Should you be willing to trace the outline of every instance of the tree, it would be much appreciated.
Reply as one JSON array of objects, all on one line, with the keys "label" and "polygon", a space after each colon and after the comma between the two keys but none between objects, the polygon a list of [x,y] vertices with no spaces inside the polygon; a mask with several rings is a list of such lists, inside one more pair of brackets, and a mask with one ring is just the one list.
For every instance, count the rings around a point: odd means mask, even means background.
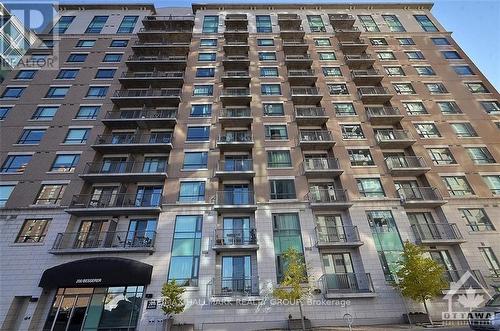
[{"label": "tree", "polygon": [[426,312],[432,325],[433,323],[432,319],[429,313],[426,301],[438,296],[442,294],[442,290],[448,286],[444,276],[445,269],[435,261],[428,257],[424,256],[422,248],[416,245],[406,241],[403,248],[402,258],[398,263],[398,270],[396,273],[396,285],[400,290],[403,297],[409,298],[415,301],[423,303]]},{"label": "tree", "polygon": [[273,296],[279,299],[298,303],[301,318],[302,330],[305,331],[305,325],[302,307],[302,299],[310,294],[310,287],[308,286],[307,269],[303,256],[294,248],[291,247],[283,252],[283,264],[285,268],[281,282],[279,283],[279,287],[275,288],[273,292]]},{"label": "tree", "polygon": [[161,307],[163,311],[168,317],[169,319],[173,318],[173,314],[178,314],[184,311],[185,305],[182,298],[182,295],[185,291],[185,289],[177,284],[174,279],[170,282],[166,282],[163,286],[161,291],[162,297],[162,305]]}]

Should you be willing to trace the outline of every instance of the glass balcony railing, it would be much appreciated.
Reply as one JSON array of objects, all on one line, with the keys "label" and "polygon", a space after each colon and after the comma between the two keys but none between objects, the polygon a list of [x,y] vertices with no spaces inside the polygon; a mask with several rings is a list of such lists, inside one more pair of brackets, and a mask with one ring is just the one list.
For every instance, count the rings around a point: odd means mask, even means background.
[{"label": "glass balcony railing", "polygon": [[158,132],[160,133],[145,134],[123,133],[110,134],[102,135],[98,135],[96,140],[95,145],[116,145],[139,144],[172,144],[172,133]]},{"label": "glass balcony railing", "polygon": [[164,109],[146,108],[141,109],[125,110],[111,111],[107,112],[104,118],[106,120],[134,120],[157,119],[175,119],[177,115],[177,108]]},{"label": "glass balcony railing", "polygon": [[348,203],[348,198],[347,191],[343,189],[310,189],[309,193],[307,194],[307,198],[310,203],[323,203],[321,204],[328,203]]},{"label": "glass balcony railing", "polygon": [[217,169],[217,171],[230,172],[238,173],[239,172],[246,172],[253,171],[253,160],[251,159],[230,159],[226,160],[223,160],[219,161]]},{"label": "glass balcony railing", "polygon": [[252,276],[250,277],[227,277],[215,278],[208,284],[209,292],[212,297],[236,297],[255,296],[259,296],[259,278],[256,276]]},{"label": "glass balcony railing", "polygon": [[327,130],[300,130],[299,132],[299,136],[300,142],[314,142],[329,141],[333,141],[333,136],[331,132]]},{"label": "glass balcony railing", "polygon": [[215,205],[251,205],[255,204],[253,191],[249,190],[226,190],[224,191],[217,191],[215,198]]}]

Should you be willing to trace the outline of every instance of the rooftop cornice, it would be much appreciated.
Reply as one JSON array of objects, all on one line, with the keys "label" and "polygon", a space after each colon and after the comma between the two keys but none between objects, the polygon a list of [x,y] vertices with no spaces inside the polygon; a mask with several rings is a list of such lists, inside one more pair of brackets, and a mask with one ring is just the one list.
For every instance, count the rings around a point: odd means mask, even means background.
[{"label": "rooftop cornice", "polygon": [[60,3],[56,6],[58,10],[90,10],[94,9],[99,10],[107,9],[112,10],[150,10],[153,14],[157,12],[156,11],[154,4],[150,3]]}]

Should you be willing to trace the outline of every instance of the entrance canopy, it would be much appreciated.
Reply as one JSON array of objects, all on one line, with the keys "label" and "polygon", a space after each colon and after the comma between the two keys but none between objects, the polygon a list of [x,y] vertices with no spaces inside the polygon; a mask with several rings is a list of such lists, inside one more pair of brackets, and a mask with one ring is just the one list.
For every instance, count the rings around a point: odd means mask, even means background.
[{"label": "entrance canopy", "polygon": [[147,285],[151,282],[152,266],[144,263],[129,259],[108,257],[98,257],[79,260],[59,265],[45,270],[39,283],[39,287],[48,288],[75,287],[101,287],[116,286],[139,285]]}]

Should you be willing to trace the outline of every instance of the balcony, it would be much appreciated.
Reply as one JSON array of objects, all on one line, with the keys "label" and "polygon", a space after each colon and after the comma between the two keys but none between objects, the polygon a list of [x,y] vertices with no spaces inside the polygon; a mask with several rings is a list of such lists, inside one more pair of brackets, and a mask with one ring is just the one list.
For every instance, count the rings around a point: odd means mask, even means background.
[{"label": "balcony", "polygon": [[238,229],[230,228],[232,229],[215,229],[214,234],[212,245],[212,249],[218,252],[225,251],[254,251],[258,249],[257,238],[257,233],[256,229],[252,228]]},{"label": "balcony", "polygon": [[125,133],[121,133],[101,135],[98,136],[95,142],[92,146],[93,149],[101,153],[147,153],[149,152],[154,153],[169,152],[172,148],[172,136],[171,132],[160,132],[158,133],[145,134]]},{"label": "balcony", "polygon": [[326,299],[355,298],[368,298],[376,296],[371,277],[369,273],[337,273],[333,274],[325,274],[321,276],[319,280],[322,285],[323,294]]},{"label": "balcony", "polygon": [[307,178],[331,178],[340,176],[343,172],[339,164],[338,159],[334,158],[322,157],[306,157],[303,162],[304,173]]},{"label": "balcony", "polygon": [[232,55],[230,56],[225,56],[223,59],[224,70],[233,71],[247,71],[250,64],[250,61],[247,55]]},{"label": "balcony", "polygon": [[243,28],[229,28],[231,29],[226,28],[224,32],[224,38],[229,41],[234,41],[243,42],[248,40],[249,33],[247,28]]},{"label": "balcony", "polygon": [[153,16],[146,16],[142,22],[144,27],[154,29],[159,28],[167,30],[172,29],[188,29],[194,26],[195,15],[170,15],[166,16],[156,15]]},{"label": "balcony", "polygon": [[184,71],[154,71],[152,72],[123,72],[119,80],[123,88],[128,88],[132,87],[141,88],[146,88],[153,87],[151,88],[174,87],[182,87],[184,80]]},{"label": "balcony", "polygon": [[364,39],[357,39],[353,40],[345,41],[340,41],[339,44],[340,48],[344,54],[360,54],[366,51],[368,44]]},{"label": "balcony", "polygon": [[366,114],[371,124],[376,125],[389,125],[398,124],[404,117],[400,112],[398,108],[394,107],[380,106],[374,107],[365,107]]},{"label": "balcony", "polygon": [[315,228],[316,236],[316,244],[318,248],[337,248],[358,247],[364,244],[363,243],[360,238],[357,226],[318,226]]},{"label": "balcony", "polygon": [[155,43],[166,41],[177,44],[180,43],[188,43],[191,41],[192,33],[192,27],[172,27],[167,29],[158,27],[154,28],[150,27],[148,28],[141,28],[137,34],[138,38],[141,43],[150,43],[157,42]]},{"label": "balcony", "polygon": [[325,150],[333,147],[335,144],[332,133],[327,130],[299,130],[299,144],[302,150]]},{"label": "balcony", "polygon": [[255,172],[253,166],[253,159],[228,159],[219,161],[217,168],[214,174],[214,176],[222,180],[227,179],[233,179],[235,178],[249,180],[255,176]]},{"label": "balcony", "polygon": [[207,294],[210,298],[211,303],[213,304],[238,301],[244,301],[246,299],[252,301],[257,300],[259,296],[259,279],[255,276],[250,277],[236,278],[231,277],[213,278],[207,285]]},{"label": "balcony", "polygon": [[289,26],[281,28],[280,29],[280,37],[284,40],[293,40],[300,39],[304,38],[305,34],[305,32],[301,26],[296,27],[298,26],[292,27],[293,26]]},{"label": "balcony", "polygon": [[249,190],[229,190],[227,191],[217,191],[214,200],[214,210],[221,212],[225,211],[234,212],[252,212],[256,210],[257,206],[254,199],[254,192]]},{"label": "balcony", "polygon": [[424,245],[434,245],[453,244],[457,244],[462,243],[466,241],[463,237],[458,228],[456,224],[442,223],[430,223],[426,224],[413,224],[411,227],[417,243]]},{"label": "balcony", "polygon": [[349,68],[354,69],[368,69],[368,68],[372,67],[375,62],[375,59],[369,54],[362,54],[356,55],[350,54],[352,55],[345,55],[345,61]]},{"label": "balcony", "polygon": [[405,177],[412,176],[419,176],[424,174],[429,171],[430,171],[430,167],[427,166],[424,159],[422,157],[412,156],[399,156],[395,155],[393,156],[389,156],[385,158],[385,162],[390,174],[393,176],[401,176]]},{"label": "balcony", "polygon": [[300,40],[283,40],[283,50],[285,54],[302,54],[307,52],[309,47],[309,45],[303,40],[298,39]]},{"label": "balcony", "polygon": [[126,61],[127,68],[133,71],[148,71],[157,70],[162,71],[177,70],[182,69],[183,71],[186,66],[187,60],[187,56],[147,56],[131,55]]},{"label": "balcony", "polygon": [[228,88],[221,91],[220,99],[224,105],[233,106],[244,106],[249,105],[252,99],[252,95],[249,88]]},{"label": "balcony", "polygon": [[299,126],[302,125],[315,125],[320,126],[326,123],[329,119],[329,118],[325,111],[324,107],[302,107],[298,106],[300,107],[295,107],[295,120]]},{"label": "balcony", "polygon": [[224,51],[226,54],[235,53],[244,54],[248,54],[249,48],[249,46],[248,41],[228,41],[226,40],[224,46],[223,44]]},{"label": "balcony", "polygon": [[[458,282],[461,278],[467,274],[471,274],[467,278],[464,283],[459,290],[461,293],[470,288],[475,289],[481,290],[481,293],[484,293],[484,288],[488,287],[482,274],[479,270],[464,269],[462,270],[446,270],[444,273],[444,278],[449,282]],[[456,291],[453,291],[453,294],[456,294]],[[443,294],[447,293],[446,289]]]},{"label": "balcony", "polygon": [[144,42],[137,40],[132,46],[134,54],[147,55],[156,55],[160,54],[171,55],[186,55],[189,51],[190,46],[190,42],[169,42],[165,41],[153,42]]},{"label": "balcony", "polygon": [[248,151],[252,149],[254,145],[254,143],[251,132],[247,131],[233,131],[228,133],[220,135],[217,140],[217,147],[222,151]]},{"label": "balcony", "polygon": [[98,253],[113,253],[117,252],[136,253],[148,253],[152,254],[155,250],[156,231],[144,231],[140,232],[126,231],[107,231],[103,232],[86,232],[58,233],[52,247],[48,252],[52,254],[75,254]]},{"label": "balcony", "polygon": [[251,79],[248,71],[225,71],[221,79],[224,84],[225,87],[248,87],[249,84]]},{"label": "balcony", "polygon": [[363,103],[374,104],[383,104],[391,100],[393,96],[393,94],[389,92],[387,88],[380,86],[369,86],[367,87],[358,87],[358,94],[360,98]]},{"label": "balcony", "polygon": [[307,69],[303,70],[288,70],[288,78],[290,85],[294,86],[299,85],[313,85],[316,83],[317,79],[317,75],[314,70],[310,69]]},{"label": "balcony", "polygon": [[161,205],[163,202],[163,198],[161,194],[149,193],[151,194],[136,194],[117,193],[113,194],[88,194],[74,195],[72,200],[69,206],[66,210],[69,214],[79,216],[133,215],[153,215],[161,213]]},{"label": "balcony", "polygon": [[352,205],[349,200],[346,190],[342,189],[311,189],[307,195],[307,200],[309,201],[311,209],[316,210],[320,210],[324,209],[331,210],[345,210],[351,207]]},{"label": "balcony", "polygon": [[302,104],[315,105],[319,103],[322,99],[322,95],[316,87],[292,87],[291,90],[292,101],[296,104]]},{"label": "balcony", "polygon": [[397,190],[402,205],[409,208],[433,208],[438,207],[444,205],[447,201],[444,200],[440,193],[436,188],[432,187],[404,187]]},{"label": "balcony", "polygon": [[164,89],[142,89],[120,90],[116,90],[111,99],[118,107],[131,107],[152,106],[178,106],[181,100],[181,96],[182,88],[166,88]]},{"label": "balcony", "polygon": [[361,32],[357,27],[353,26],[349,27],[341,28],[334,28],[334,31],[335,35],[339,41],[343,42],[344,41],[349,41],[358,40],[361,34]]},{"label": "balcony", "polygon": [[309,54],[304,54],[300,55],[286,55],[285,58],[285,65],[286,65],[288,69],[310,69],[313,61],[312,60]]},{"label": "balcony", "polygon": [[86,181],[91,183],[112,182],[151,182],[164,181],[167,176],[167,162],[161,163],[126,161],[111,161],[109,162],[90,162],[86,164],[83,173],[79,174],[79,177]]},{"label": "balcony", "polygon": [[336,29],[344,29],[353,27],[353,26],[355,22],[355,17],[349,14],[329,14],[329,20],[331,25]]},{"label": "balcony", "polygon": [[225,22],[226,30],[245,29],[247,29],[248,23],[248,19],[246,14],[227,14],[225,17]]},{"label": "balcony", "polygon": [[177,108],[144,108],[142,109],[126,109],[114,111],[108,111],[102,120],[103,124],[111,128],[163,128],[173,128],[177,122]]},{"label": "balcony", "polygon": [[228,107],[226,108],[222,108],[221,112],[219,116],[219,122],[225,127],[235,126],[240,127],[245,127],[249,125],[253,122],[253,118],[251,115],[251,109],[246,107]]},{"label": "balcony", "polygon": [[281,30],[291,30],[300,29],[301,27],[302,20],[299,15],[295,14],[278,14],[278,24]]},{"label": "balcony", "polygon": [[352,69],[351,74],[353,81],[356,85],[369,86],[375,85],[380,83],[383,79],[384,75],[379,72],[378,70],[374,69],[367,69],[365,70],[353,70]]},{"label": "balcony", "polygon": [[378,129],[375,134],[375,138],[380,148],[385,149],[385,148],[392,149],[403,149],[413,145],[416,141],[406,130],[386,129]]}]

